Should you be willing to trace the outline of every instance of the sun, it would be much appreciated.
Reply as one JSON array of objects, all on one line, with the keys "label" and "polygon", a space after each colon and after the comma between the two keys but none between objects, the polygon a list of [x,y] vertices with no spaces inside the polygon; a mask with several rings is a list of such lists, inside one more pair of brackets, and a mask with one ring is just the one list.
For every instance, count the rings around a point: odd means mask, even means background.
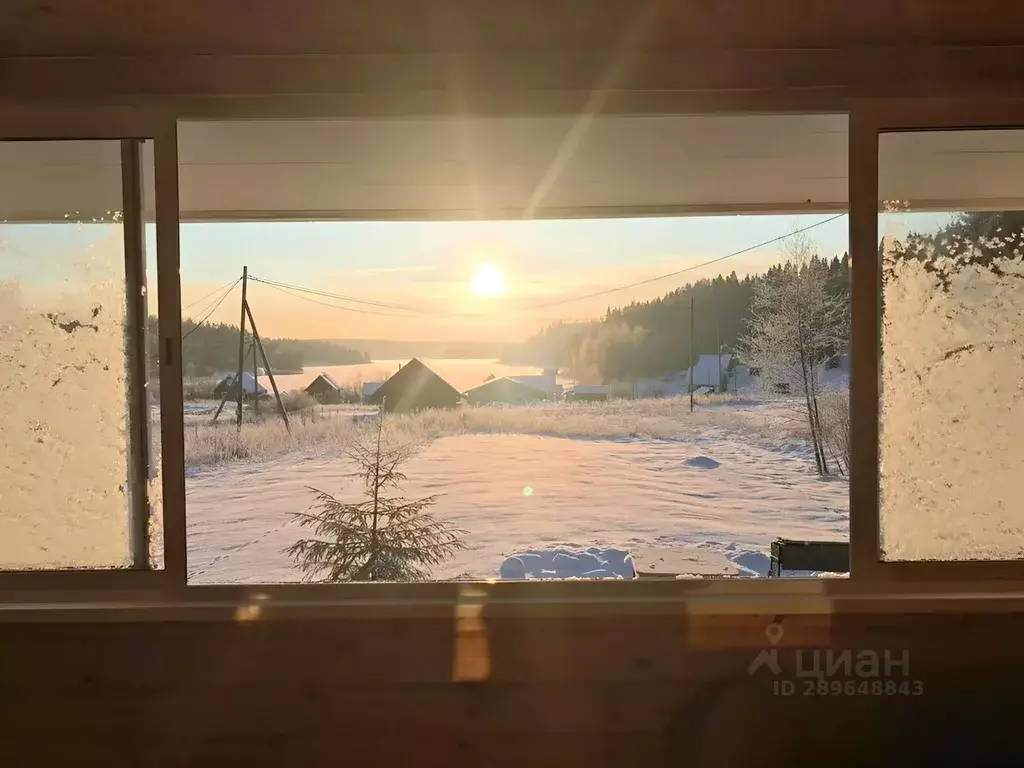
[{"label": "sun", "polygon": [[499,297],[506,293],[507,287],[504,272],[500,267],[490,262],[484,262],[477,267],[470,282],[470,289],[472,293],[480,297],[489,298]]}]

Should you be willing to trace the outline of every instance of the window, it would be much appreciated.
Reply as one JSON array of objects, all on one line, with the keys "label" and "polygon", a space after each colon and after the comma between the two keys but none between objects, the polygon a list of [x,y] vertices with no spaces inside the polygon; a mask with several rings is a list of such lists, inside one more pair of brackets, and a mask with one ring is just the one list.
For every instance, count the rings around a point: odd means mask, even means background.
[{"label": "window", "polygon": [[[837,568],[807,567],[786,575],[842,575],[842,559],[852,553],[854,582],[946,560],[928,573],[1020,557],[1012,499],[1014,270],[1022,196],[1013,187],[1016,132],[1000,116],[986,130],[961,130],[962,119],[925,110],[919,122],[881,110],[859,118],[849,151],[876,170],[849,179],[853,219],[847,218],[846,119],[834,116],[601,118],[568,161],[554,162],[572,125],[562,118],[480,119],[465,136],[443,120],[182,122],[173,152],[162,127],[150,162],[147,146],[92,128],[77,141],[6,142],[2,235],[5,365],[27,365],[7,378],[23,395],[3,412],[5,430],[31,441],[33,428],[68,429],[102,410],[103,422],[85,456],[88,504],[62,494],[60,466],[33,459],[31,471],[15,479],[20,453],[7,451],[3,488],[18,488],[19,514],[6,518],[2,569],[144,571],[166,565],[167,583],[179,585],[587,577],[745,577],[766,575],[774,540],[824,541]],[[394,496],[412,501],[410,522],[454,534],[459,543],[414,567],[353,574],[301,566],[330,556],[331,526],[301,526],[304,513],[348,514],[365,500],[347,476],[356,439],[372,435],[384,412],[382,442],[413,443]],[[29,385],[45,372],[10,352],[70,367],[80,398],[60,401]],[[769,355],[809,317],[834,321],[804,368],[801,354]],[[923,352],[937,352],[945,366],[984,353],[958,377],[931,377]],[[152,162],[164,181],[156,204],[134,170]],[[110,299],[122,309],[104,328],[91,313]],[[760,312],[769,316],[759,346],[751,343],[750,322]],[[51,527],[25,498],[54,502]],[[405,397],[425,394],[455,401],[406,407]],[[96,379],[82,377],[80,354],[101,362]],[[952,451],[940,456],[916,436],[924,432]],[[374,394],[402,372],[413,384]],[[757,285],[784,287],[756,304]],[[847,322],[846,285],[853,279],[853,314]],[[420,139],[389,153],[404,131]],[[957,410],[947,423],[928,402]],[[44,275],[33,253],[51,259]],[[84,445],[84,430],[62,440]],[[984,398],[969,396],[975,376]],[[62,293],[47,287],[73,277]],[[88,343],[67,343],[85,329]]]},{"label": "window", "polygon": [[879,138],[880,253],[882,269],[881,387],[880,404],[880,547],[884,560],[1013,560],[1024,556],[1024,517],[1019,510],[1020,448],[1024,433],[1024,363],[1020,338],[1024,315],[1024,130],[962,130],[884,133]]},{"label": "window", "polygon": [[[3,440],[2,478],[4,515],[0,524],[0,564],[7,569],[103,568],[132,566],[132,506],[149,507],[149,445],[134,446],[134,439],[148,441],[149,425],[131,423],[130,396],[131,356],[143,352],[142,365],[149,369],[144,350],[133,350],[127,326],[135,309],[126,291],[125,226],[123,219],[120,141],[3,143],[3,208],[7,217],[0,238],[3,321],[1,325],[6,394],[0,406]],[[92,174],[80,173],[81,166],[98,171]]]},{"label": "window", "polygon": [[[179,126],[182,329],[189,584],[575,577],[767,576],[775,538],[845,543],[848,535],[849,337],[845,116],[811,116],[598,118],[572,148],[573,118],[183,122]],[[377,491],[376,459],[402,456],[387,505],[350,475],[362,466]],[[804,565],[796,575],[845,572],[844,554],[836,568]]]},{"label": "window", "polygon": [[[90,126],[81,131],[87,138],[71,140],[42,139],[65,131],[63,119],[20,120],[12,109],[8,140],[0,142],[0,342],[4,396],[0,401],[0,571],[143,571],[163,568],[161,455],[156,293],[150,292],[156,272],[152,140],[99,138],[120,132]],[[4,584],[99,585],[97,580],[11,581],[18,573],[7,573]]]}]

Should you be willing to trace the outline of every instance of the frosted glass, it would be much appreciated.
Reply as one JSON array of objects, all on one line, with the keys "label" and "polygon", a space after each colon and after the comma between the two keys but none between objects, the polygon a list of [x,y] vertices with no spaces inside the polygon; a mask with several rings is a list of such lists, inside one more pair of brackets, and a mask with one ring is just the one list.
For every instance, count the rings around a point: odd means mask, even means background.
[{"label": "frosted glass", "polygon": [[0,224],[0,534],[0,568],[8,570],[123,567],[128,564],[127,439],[124,248],[120,213],[108,213],[81,223],[72,211],[64,222]]},{"label": "frosted glass", "polygon": [[[918,209],[913,199],[885,202],[880,220],[882,268],[882,326],[880,428],[880,525],[882,557],[887,560],[1001,560],[1021,558],[1024,546],[1024,386],[1024,213],[1013,211],[959,213]],[[898,171],[913,180],[918,167],[909,162]],[[942,142],[944,133],[917,136],[927,146],[928,141]],[[901,175],[889,168],[889,187]],[[998,192],[1006,196],[1007,178]]]}]

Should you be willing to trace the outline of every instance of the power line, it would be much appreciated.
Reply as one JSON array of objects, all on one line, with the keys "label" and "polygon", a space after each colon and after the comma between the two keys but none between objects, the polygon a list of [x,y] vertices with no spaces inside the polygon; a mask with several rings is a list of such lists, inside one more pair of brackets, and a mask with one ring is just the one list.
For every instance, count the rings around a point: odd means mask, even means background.
[{"label": "power line", "polygon": [[[455,318],[470,318],[483,316],[483,313],[452,313],[429,311],[405,305],[393,304],[354,297],[256,277],[250,275],[249,279],[298,298],[326,307],[359,314],[412,318],[419,316]],[[583,295],[515,308],[508,308],[512,312],[525,312],[557,306],[598,297],[649,284],[674,277],[721,262],[814,229],[846,216],[845,212],[829,218],[704,262],[658,276]],[[346,307],[321,301],[301,294],[306,294],[375,307],[393,309],[412,314],[399,314]]]},{"label": "power line", "polygon": [[187,305],[182,307],[182,312],[198,304],[230,287],[234,287],[240,280],[240,278],[236,278],[233,282],[227,285],[222,285],[201,298],[194,301]]},{"label": "power line", "polygon": [[364,305],[398,310],[408,312],[423,314],[422,310],[412,307],[358,298],[290,284],[271,280],[267,280],[249,275],[249,279],[269,286],[284,289],[289,289],[333,299],[356,303]]},{"label": "power line", "polygon": [[667,279],[735,257],[813,229],[836,220],[847,214],[842,213],[816,223],[787,233],[711,260],[665,274],[617,287],[603,290],[580,296],[527,306],[521,309],[525,310],[540,309],[593,298]]},{"label": "power line", "polygon": [[[484,312],[470,313],[452,313],[433,311],[406,306],[362,299],[300,286],[257,278],[250,275],[249,279],[299,298],[311,301],[320,305],[345,311],[367,314],[406,318],[427,317],[454,318],[475,318],[487,316]],[[408,314],[399,314],[387,312],[377,312],[369,310],[346,307],[315,300],[298,294],[303,293],[345,301],[349,301],[376,307],[401,310]]]},{"label": "power line", "polygon": [[216,303],[203,319],[198,322],[194,328],[181,337],[183,342],[206,322],[219,307],[227,297],[231,293],[238,281],[234,282],[227,289],[220,297]]},{"label": "power line", "polygon": [[[299,299],[337,310],[354,313],[381,316],[385,316],[407,318],[413,318],[413,315],[384,312],[340,306],[336,304],[332,304],[306,296],[301,293],[274,285],[265,281],[259,281],[268,287]],[[306,292],[311,292],[304,289],[300,289]]]}]

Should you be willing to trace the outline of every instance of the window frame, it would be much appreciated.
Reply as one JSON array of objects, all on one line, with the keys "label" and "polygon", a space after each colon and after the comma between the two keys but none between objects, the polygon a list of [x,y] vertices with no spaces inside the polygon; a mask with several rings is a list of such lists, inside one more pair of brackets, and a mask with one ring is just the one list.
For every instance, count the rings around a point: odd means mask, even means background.
[{"label": "window frame", "polygon": [[[144,239],[145,224],[142,207],[141,165],[138,161],[139,140],[153,141],[158,296],[160,412],[180,412],[182,399],[180,355],[180,290],[178,279],[177,178],[177,136],[175,119],[164,111],[106,107],[82,109],[68,107],[5,105],[0,110],[0,141],[118,141],[121,145],[122,199],[124,203],[126,250],[137,249],[127,241]],[[179,419],[160,419],[162,472],[164,569],[152,570],[147,563],[121,568],[77,568],[0,571],[0,594],[5,599],[37,600],[40,590],[77,595],[83,590],[148,591],[167,590],[185,582],[185,557],[183,429]],[[146,275],[128,271],[126,263],[125,284],[140,290]],[[125,328],[129,345],[136,346],[140,329]],[[130,509],[128,516],[129,531],[138,530],[139,521]],[[137,406],[129,392],[129,410]],[[125,556],[132,560],[132,540]]]},{"label": "window frame", "polygon": [[850,250],[852,261],[851,288],[851,455],[850,512],[851,580],[862,586],[927,585],[964,583],[978,590],[994,584],[1024,586],[1024,561],[936,560],[908,561],[884,561],[881,550],[880,468],[879,463],[880,444],[881,264],[878,255],[880,202],[879,195],[879,140],[883,133],[973,130],[1011,130],[1024,128],[1024,98],[990,98],[939,97],[935,98],[881,99],[857,101],[851,104],[850,119],[849,170]]},{"label": "window frame", "polygon": [[[882,596],[899,592],[933,598],[985,591],[999,596],[1024,587],[1024,562],[883,562],[879,552],[878,456],[879,266],[877,258],[878,206],[878,136],[889,131],[1024,127],[1024,99],[940,99],[870,99],[850,101],[846,109],[778,106],[777,111],[845,113],[848,117],[848,157],[850,252],[853,258],[851,309],[851,451],[849,533],[851,564],[849,579],[695,580],[612,583],[505,582],[495,581],[374,584],[304,584],[188,585],[183,422],[179,418],[161,419],[164,570],[79,570],[0,572],[0,602],[40,603],[96,601],[122,603],[152,597],[185,599],[207,606],[285,600],[308,606],[343,600],[368,608],[404,605],[403,616],[414,610],[433,611],[439,603],[463,603],[470,592],[474,599],[536,605],[578,600],[600,612],[602,603],[629,605],[632,610],[661,612],[660,603],[745,598],[790,603],[794,611],[827,608],[832,598]],[[0,112],[0,140],[153,139],[160,352],[161,413],[182,413],[181,322],[177,129],[179,120],[343,119],[354,111],[329,99],[297,100],[286,98],[153,108],[4,105]],[[721,109],[701,107],[674,109],[673,113],[751,115],[752,111],[732,103]],[[734,602],[729,610],[750,611],[750,600]]]}]

